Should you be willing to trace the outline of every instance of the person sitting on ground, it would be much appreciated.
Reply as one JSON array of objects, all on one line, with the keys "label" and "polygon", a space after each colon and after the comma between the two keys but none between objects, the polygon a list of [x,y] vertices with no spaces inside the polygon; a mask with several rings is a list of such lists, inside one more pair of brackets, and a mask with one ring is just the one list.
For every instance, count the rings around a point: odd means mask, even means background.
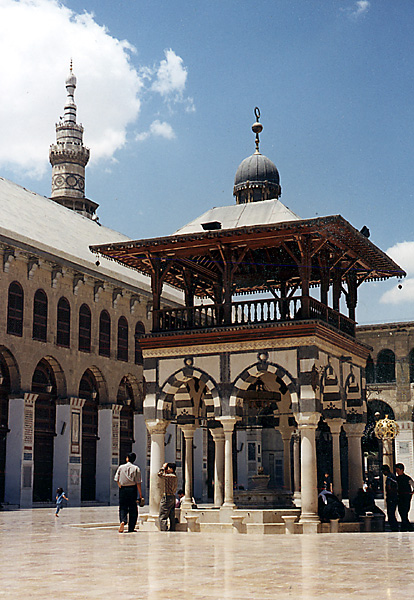
[{"label": "person sitting on ground", "polygon": [[357,495],[352,502],[352,507],[354,508],[356,516],[359,519],[367,513],[370,512],[377,515],[384,514],[382,510],[375,504],[375,496],[371,488],[365,483],[364,486],[358,490]]},{"label": "person sitting on ground", "polygon": [[177,497],[175,506],[176,508],[180,508],[182,502],[185,496],[184,492],[181,488],[177,493],[178,499]]},{"label": "person sitting on ground", "polygon": [[321,491],[318,497],[318,513],[320,518],[322,522],[328,522],[334,519],[343,519],[345,515],[345,506],[333,493],[325,489]]}]

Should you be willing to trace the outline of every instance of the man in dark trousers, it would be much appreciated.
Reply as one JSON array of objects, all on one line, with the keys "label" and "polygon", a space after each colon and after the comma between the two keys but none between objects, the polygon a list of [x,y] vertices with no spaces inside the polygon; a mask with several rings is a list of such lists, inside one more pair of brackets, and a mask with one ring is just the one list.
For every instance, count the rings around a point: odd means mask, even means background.
[{"label": "man in dark trousers", "polygon": [[[120,522],[119,533],[123,533],[126,524],[128,523],[128,532],[134,532],[138,516],[137,499],[137,490],[141,501],[142,497],[141,484],[141,473],[139,467],[133,464],[136,459],[136,453],[129,453],[126,457],[126,462],[118,467],[114,479],[117,483],[119,488],[119,514]],[[129,521],[128,519],[129,512]]]},{"label": "man in dark trousers", "polygon": [[175,473],[176,469],[175,463],[165,463],[158,473],[158,476],[164,481],[164,493],[161,499],[159,513],[160,531],[168,531],[168,519],[170,523],[169,531],[175,531],[175,504],[176,500],[175,496],[177,489],[177,477]]},{"label": "man in dark trousers", "polygon": [[404,464],[398,462],[395,467],[397,477],[398,491],[398,509],[401,519],[401,531],[407,531],[411,530],[411,525],[408,517],[410,509],[411,500],[414,488],[414,480],[404,472],[405,468]]},{"label": "man in dark trousers", "polygon": [[396,477],[391,471],[388,465],[384,464],[381,469],[383,474],[386,478],[385,485],[385,494],[387,511],[388,523],[392,531],[399,531],[398,524],[395,514],[398,502],[398,485]]}]

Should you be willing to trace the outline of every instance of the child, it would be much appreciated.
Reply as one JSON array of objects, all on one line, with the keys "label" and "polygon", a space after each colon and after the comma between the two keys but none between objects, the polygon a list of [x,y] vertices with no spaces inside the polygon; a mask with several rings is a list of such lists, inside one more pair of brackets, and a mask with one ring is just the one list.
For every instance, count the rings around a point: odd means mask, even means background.
[{"label": "child", "polygon": [[55,516],[58,517],[59,515],[58,516],[59,511],[63,508],[63,500],[69,501],[68,500],[68,499],[65,495],[63,488],[58,488],[56,491],[56,511]]}]

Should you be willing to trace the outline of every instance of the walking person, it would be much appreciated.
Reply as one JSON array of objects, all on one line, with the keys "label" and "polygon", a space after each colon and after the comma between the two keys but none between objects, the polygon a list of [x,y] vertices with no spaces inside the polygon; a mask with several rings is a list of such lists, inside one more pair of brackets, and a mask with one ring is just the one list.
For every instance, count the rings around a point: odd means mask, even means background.
[{"label": "walking person", "polygon": [[68,499],[65,494],[63,488],[59,487],[56,491],[56,509],[55,516],[59,518],[59,512],[63,507],[63,502],[64,500],[68,501]]},{"label": "walking person", "polygon": [[397,463],[395,466],[398,489],[398,509],[401,519],[401,531],[407,531],[411,530],[411,524],[408,517],[410,509],[411,500],[414,488],[414,482],[412,478],[405,473],[405,466],[401,463]]},{"label": "walking person", "polygon": [[136,459],[136,454],[132,452],[127,455],[125,464],[120,465],[116,471],[114,479],[117,483],[119,488],[119,521],[120,519],[119,533],[123,533],[126,524],[128,524],[128,533],[134,532],[138,516],[137,495],[138,491],[140,504],[142,499],[141,482],[141,473],[139,467],[133,464]]},{"label": "walking person", "polygon": [[398,485],[396,476],[392,473],[388,465],[383,465],[381,469],[383,474],[386,478],[385,485],[385,495],[387,511],[388,522],[390,527],[392,531],[398,531],[399,529],[395,514],[398,502]]},{"label": "walking person", "polygon": [[164,492],[161,499],[159,513],[159,522],[161,531],[168,531],[168,519],[169,521],[169,531],[175,531],[175,508],[176,498],[175,496],[177,489],[176,463],[165,463],[158,473],[158,476],[164,481]]}]

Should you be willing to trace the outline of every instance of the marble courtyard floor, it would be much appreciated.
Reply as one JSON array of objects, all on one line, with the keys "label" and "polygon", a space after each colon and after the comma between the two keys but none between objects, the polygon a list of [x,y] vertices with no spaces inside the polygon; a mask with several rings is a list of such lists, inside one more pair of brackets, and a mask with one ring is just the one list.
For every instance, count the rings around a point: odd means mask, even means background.
[{"label": "marble courtyard floor", "polygon": [[64,508],[59,519],[55,519],[53,509],[41,509],[0,512],[0,598],[34,600],[142,599],[157,600],[256,600],[314,599],[403,600],[414,597],[414,533],[383,533],[296,535],[264,535],[140,532],[121,535],[117,533],[117,507],[98,507],[94,508]]}]

